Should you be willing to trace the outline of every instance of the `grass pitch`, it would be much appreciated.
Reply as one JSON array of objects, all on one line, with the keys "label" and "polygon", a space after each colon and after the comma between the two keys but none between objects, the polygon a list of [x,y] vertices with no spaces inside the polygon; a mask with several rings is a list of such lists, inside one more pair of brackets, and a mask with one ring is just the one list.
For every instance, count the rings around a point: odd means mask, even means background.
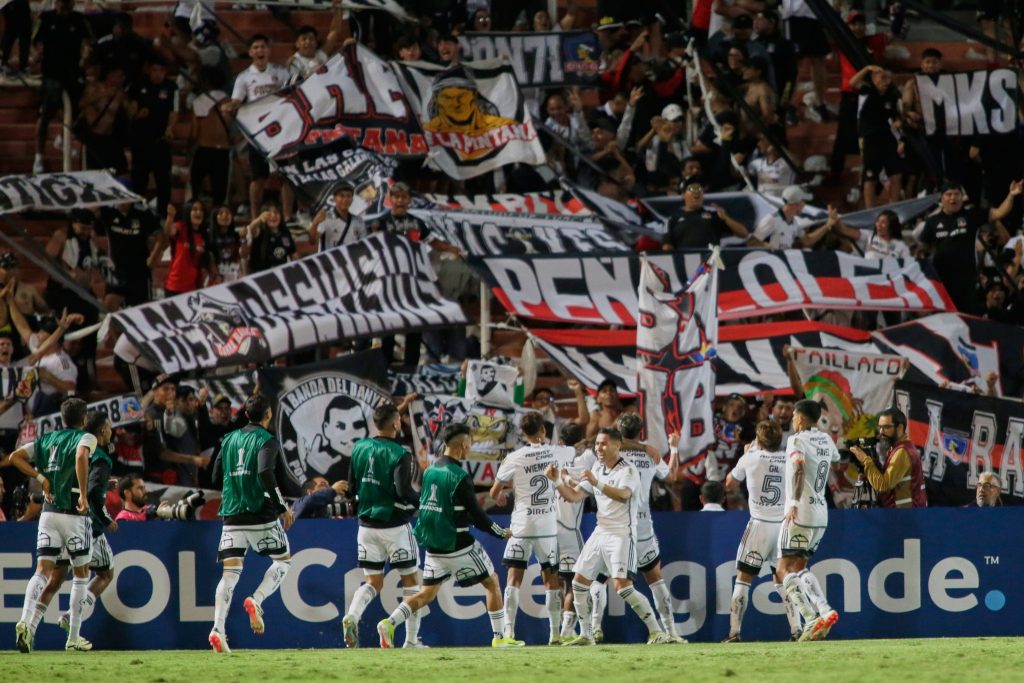
[{"label": "grass pitch", "polygon": [[235,650],[231,656],[220,656],[208,651],[140,651],[73,653],[41,651],[26,655],[11,651],[0,653],[0,681],[67,680],[84,682],[126,680],[136,683],[200,683],[226,681],[269,683],[273,681],[353,681],[360,683],[459,681],[543,681],[600,680],[604,683],[670,681],[719,681],[732,678],[763,683],[804,679],[832,683],[888,680],[903,683],[1024,680],[1024,640],[1017,638],[830,641],[804,644],[778,643],[702,644],[653,646],[639,645],[613,645],[582,648],[530,647],[520,650],[493,650],[486,648],[434,648],[427,650]]}]

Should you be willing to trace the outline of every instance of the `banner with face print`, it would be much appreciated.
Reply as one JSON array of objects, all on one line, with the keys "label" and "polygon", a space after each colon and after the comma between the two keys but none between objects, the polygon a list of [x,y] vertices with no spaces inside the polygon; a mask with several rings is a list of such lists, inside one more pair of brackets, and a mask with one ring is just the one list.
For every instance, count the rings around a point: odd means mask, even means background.
[{"label": "banner with face print", "polygon": [[381,214],[386,210],[385,202],[390,180],[397,166],[397,159],[385,156],[359,148],[353,148],[349,142],[341,141],[318,149],[304,152],[279,165],[280,170],[295,189],[300,202],[310,210],[311,214],[334,207],[333,194],[340,183],[345,182],[353,186],[353,199],[350,212],[357,216]]},{"label": "banner with face print", "polygon": [[465,396],[467,400],[491,407],[514,408],[514,391],[519,372],[514,366],[483,361],[470,361],[467,367],[467,375]]},{"label": "banner with face print", "polygon": [[352,448],[358,440],[372,435],[372,416],[376,408],[391,401],[384,358],[378,351],[367,351],[313,364],[283,368],[272,367],[259,370],[261,391],[271,399],[273,408],[272,430],[281,444],[287,479],[283,488],[286,495],[300,495],[302,485],[309,477],[322,476],[332,483],[347,478]]}]

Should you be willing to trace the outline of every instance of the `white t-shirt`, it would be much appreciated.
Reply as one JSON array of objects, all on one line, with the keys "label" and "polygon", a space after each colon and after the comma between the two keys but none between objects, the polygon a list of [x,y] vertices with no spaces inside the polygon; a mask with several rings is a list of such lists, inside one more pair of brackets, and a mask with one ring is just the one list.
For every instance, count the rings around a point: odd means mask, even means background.
[{"label": "white t-shirt", "polygon": [[[95,450],[98,444],[97,438],[92,434],[86,433],[81,436],[76,448],[85,446],[88,450],[90,458]],[[26,451],[27,459],[33,462],[35,461],[35,441],[26,444],[21,447]]]},{"label": "white t-shirt", "polygon": [[730,474],[734,480],[747,482],[748,504],[751,518],[761,521],[774,522],[782,521],[785,515],[783,496],[786,455],[784,451],[767,451],[755,445],[743,454]]},{"label": "white t-shirt", "polygon": [[832,439],[817,427],[794,434],[788,439],[786,448],[785,497],[787,510],[794,497],[794,491],[790,490],[793,469],[796,463],[802,461],[804,465],[802,495],[796,502],[797,511],[796,524],[807,527],[827,527],[828,515],[825,494],[831,464],[839,461],[840,455]]},{"label": "white t-shirt", "polygon": [[495,477],[497,482],[510,483],[514,491],[515,501],[511,521],[512,535],[518,538],[553,536],[557,534],[557,513],[555,501],[556,493],[555,484],[544,473],[551,466],[560,467],[552,446],[545,444],[524,446],[509,454],[502,462]]},{"label": "white t-shirt", "polygon": [[[598,530],[609,533],[624,535],[628,534],[636,540],[638,529],[638,511],[640,499],[640,474],[627,460],[622,458],[610,469],[606,469],[602,462],[598,460],[591,469],[601,487],[594,487],[585,481],[580,482],[580,490],[594,494],[597,505],[597,524]],[[629,488],[633,493],[626,502],[615,501],[600,491],[606,485],[618,488]]]},{"label": "white t-shirt", "polygon": [[[37,368],[46,370],[60,380],[70,382],[77,382],[78,371],[77,367],[66,352],[62,350],[49,354],[40,359],[37,364]],[[52,395],[58,392],[57,388],[41,379],[37,385],[37,390],[47,395]]]},{"label": "white t-shirt", "polygon": [[336,209],[332,208],[327,212],[327,218],[318,226],[319,242],[318,250],[320,251],[344,244],[349,244],[361,240],[367,236],[366,226],[363,219],[350,213],[348,221],[341,218],[338,214]]},{"label": "white t-shirt", "polygon": [[290,75],[284,67],[269,62],[263,71],[258,70],[255,65],[251,65],[237,76],[232,91],[231,99],[242,102],[252,102],[277,92],[288,84]]},{"label": "white t-shirt", "polygon": [[867,233],[864,248],[864,254],[865,258],[878,258],[893,257],[901,259],[910,259],[912,256],[909,246],[903,241],[898,239],[882,239],[877,234],[872,231],[862,231],[862,236]]},{"label": "white t-shirt", "polygon": [[645,450],[622,449],[619,455],[630,463],[637,471],[640,477],[639,504],[637,512],[638,520],[638,540],[650,538],[653,534],[653,526],[650,511],[650,497],[651,487],[654,479],[664,480],[669,474],[668,465],[663,461],[656,463]]},{"label": "white t-shirt", "polygon": [[753,238],[766,242],[772,249],[787,249],[792,248],[795,240],[806,232],[811,222],[798,217],[791,223],[786,221],[780,213],[776,212],[765,217],[757,226],[753,234]]},{"label": "white t-shirt", "polygon": [[288,64],[288,70],[290,74],[289,83],[293,84],[303,81],[311,75],[328,60],[327,55],[321,50],[317,50],[313,57],[309,58],[303,56],[297,52],[293,55]]},{"label": "white t-shirt", "polygon": [[189,95],[189,103],[193,113],[198,118],[204,118],[210,115],[217,104],[227,98],[227,94],[223,91],[219,90],[214,90],[209,92],[205,92],[198,95]]},{"label": "white t-shirt", "polygon": [[[575,502],[569,501],[558,494],[557,501],[557,516],[559,525],[568,530],[573,531],[578,529],[583,507],[583,500]],[[588,449],[574,457],[568,468],[569,474],[572,478],[578,480],[584,471],[591,469],[596,461],[596,457],[592,449]]]},{"label": "white t-shirt", "polygon": [[755,157],[747,166],[748,173],[753,176],[758,191],[767,195],[781,198],[782,191],[787,187],[796,183],[796,174],[783,159],[779,158],[772,162],[763,157]]}]

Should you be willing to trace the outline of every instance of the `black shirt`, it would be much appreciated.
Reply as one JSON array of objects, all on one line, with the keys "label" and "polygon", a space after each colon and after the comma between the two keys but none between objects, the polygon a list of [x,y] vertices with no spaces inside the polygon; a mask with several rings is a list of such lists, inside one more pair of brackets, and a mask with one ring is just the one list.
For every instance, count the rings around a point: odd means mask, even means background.
[{"label": "black shirt", "polygon": [[76,79],[81,71],[79,66],[82,43],[90,38],[90,31],[84,16],[78,11],[60,15],[55,11],[46,11],[40,15],[38,28],[32,43],[43,45],[43,54],[41,66],[42,75],[65,83]]},{"label": "black shirt", "polygon": [[368,224],[369,232],[383,231],[394,235],[403,236],[415,242],[423,242],[427,243],[431,241],[430,229],[424,221],[410,214],[399,217],[394,216],[390,210]]},{"label": "black shirt", "polygon": [[976,308],[975,291],[977,280],[977,268],[975,258],[975,244],[979,227],[987,222],[986,212],[973,206],[965,206],[958,212],[951,214],[940,211],[926,219],[919,240],[934,249],[932,261],[937,273],[957,307],[960,311],[971,312]]},{"label": "black shirt", "polygon": [[145,81],[142,69],[147,60],[151,58],[154,53],[154,49],[149,41],[133,32],[130,32],[116,39],[111,33],[98,40],[95,50],[96,59],[104,66],[111,65],[117,65],[125,68],[126,84],[130,86]]},{"label": "black shirt", "polygon": [[893,139],[890,122],[899,116],[899,106],[900,96],[899,92],[894,86],[890,86],[884,93],[879,93],[873,85],[865,85],[860,91],[858,123],[858,132],[861,137],[867,139],[875,139],[886,136],[889,141]]},{"label": "black shirt", "polygon": [[105,227],[111,256],[118,279],[124,281],[135,282],[149,280],[150,272],[146,264],[149,252],[148,237],[158,231],[156,219],[151,213],[132,207],[127,214],[117,209],[104,209],[101,214],[101,224]]},{"label": "black shirt", "polygon": [[144,109],[148,110],[147,115],[136,119],[132,122],[132,138],[136,143],[147,144],[163,139],[171,113],[177,111],[177,87],[172,81],[166,79],[159,84],[154,84],[148,79],[128,89],[128,97],[137,103],[140,111]]},{"label": "black shirt", "polygon": [[668,238],[666,242],[675,249],[698,248],[705,248],[710,244],[718,244],[722,238],[731,234],[725,224],[716,213],[706,208],[701,208],[694,211],[684,211],[681,216],[671,219],[668,229]]},{"label": "black shirt", "polygon": [[289,258],[296,250],[294,240],[283,223],[275,233],[265,226],[260,231],[258,237],[254,240],[250,257],[250,272],[258,272],[281,265],[288,262]]},{"label": "black shirt", "polygon": [[241,239],[232,224],[225,230],[221,230],[219,226],[212,230],[207,243],[208,251],[212,254],[221,276],[236,278],[240,272],[240,258],[239,251],[241,244]]}]

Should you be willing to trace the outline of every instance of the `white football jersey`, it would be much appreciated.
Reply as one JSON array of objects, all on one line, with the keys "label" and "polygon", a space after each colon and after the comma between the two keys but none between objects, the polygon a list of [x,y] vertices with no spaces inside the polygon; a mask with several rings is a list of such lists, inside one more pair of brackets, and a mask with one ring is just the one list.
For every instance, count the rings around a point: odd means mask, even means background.
[{"label": "white football jersey", "polygon": [[[557,516],[559,525],[570,531],[578,530],[582,513],[584,501],[573,502],[567,500],[558,493],[557,498]],[[587,449],[576,455],[567,469],[571,478],[575,480],[579,480],[583,472],[592,468],[596,460],[596,456],[592,449]]]},{"label": "white football jersey", "polygon": [[793,470],[795,463],[802,461],[804,466],[802,492],[797,504],[797,513],[796,524],[807,527],[827,527],[828,515],[825,494],[831,464],[839,461],[840,455],[832,439],[827,434],[815,428],[796,433],[788,439],[786,448],[785,495],[786,502],[794,498],[794,492],[790,489]]},{"label": "white football jersey", "polygon": [[772,522],[781,522],[785,515],[785,501],[782,496],[785,487],[786,453],[782,451],[768,451],[754,445],[739,460],[731,473],[734,480],[746,482],[748,494],[748,505],[751,518],[761,521]]},{"label": "white football jersey", "polygon": [[653,534],[653,526],[650,511],[650,497],[651,487],[654,479],[664,480],[669,474],[668,464],[663,461],[656,463],[645,450],[621,449],[620,456],[628,461],[638,472],[640,479],[638,515],[638,540],[650,538]]},{"label": "white football jersey", "polygon": [[557,534],[556,487],[544,472],[551,466],[560,467],[554,451],[555,447],[545,444],[525,446],[511,453],[502,461],[496,476],[497,481],[511,484],[514,491],[514,507],[511,519],[512,535],[518,538],[553,536]]},{"label": "white football jersey", "polygon": [[[609,470],[598,460],[591,469],[601,487],[593,487],[585,481],[580,482],[580,489],[588,493],[594,493],[597,505],[597,528],[605,532],[627,535],[637,539],[638,511],[640,500],[640,474],[627,460],[622,458]],[[614,500],[598,490],[606,485],[618,488],[629,488],[633,493],[625,503]]]}]

